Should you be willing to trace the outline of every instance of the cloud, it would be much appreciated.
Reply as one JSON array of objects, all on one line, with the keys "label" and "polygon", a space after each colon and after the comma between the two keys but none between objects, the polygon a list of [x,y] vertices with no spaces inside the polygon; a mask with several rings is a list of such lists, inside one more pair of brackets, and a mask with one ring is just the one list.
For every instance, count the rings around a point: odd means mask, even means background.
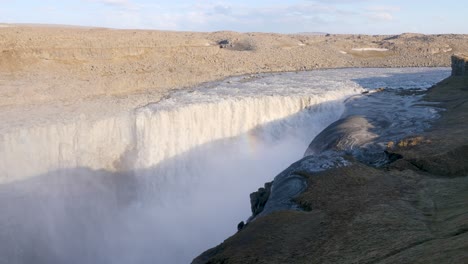
[{"label": "cloud", "polygon": [[394,19],[394,14],[400,8],[392,6],[374,6],[366,7],[365,2],[370,2],[374,0],[334,0],[333,2],[347,3],[364,2],[358,5],[346,6],[331,4],[327,1],[302,1],[295,3],[272,4],[255,6],[233,2],[208,2],[202,1],[194,3],[171,3],[167,2],[153,3],[149,2],[137,4],[130,0],[86,0],[100,3],[114,8],[106,9],[103,18],[106,26],[124,28],[148,28],[164,30],[205,31],[231,30],[244,32],[248,31],[253,32],[257,31],[286,33],[315,31],[335,33],[343,33],[345,29],[343,25],[350,25],[358,29],[357,23],[363,19],[361,18],[382,21],[389,21]]},{"label": "cloud", "polygon": [[232,14],[232,8],[230,6],[224,5],[217,5],[213,7],[213,10],[215,14],[230,15]]},{"label": "cloud", "polygon": [[304,1],[299,4],[290,4],[255,6],[245,4],[226,2],[207,2],[203,1],[195,2],[140,2],[129,0],[83,0],[81,1],[98,3],[106,8],[100,11],[99,20],[103,21],[104,26],[122,28],[149,28],[167,30],[215,31],[220,30],[253,31],[265,31],[288,32],[287,28],[294,28],[301,27],[310,26],[328,21],[333,17],[333,13],[343,15],[333,7],[322,4],[318,4]]},{"label": "cloud", "polygon": [[[285,4],[262,6],[255,6],[232,3],[215,3],[199,2],[195,4],[184,4],[172,5],[168,3],[164,3],[156,4],[152,3],[142,4],[137,12],[133,12],[133,21],[141,21],[140,26],[132,24],[132,27],[138,27],[171,30],[213,31],[222,30],[249,31],[264,31],[290,33],[291,31],[296,32],[323,30],[324,26],[337,21],[345,21],[346,17],[358,15],[353,11],[337,8],[331,5],[320,4],[309,2],[303,2],[295,4]],[[122,26],[122,21],[116,15],[111,17],[119,27],[130,27],[128,26]],[[135,14],[138,14],[139,19],[136,19]],[[106,24],[111,24],[110,18]]]},{"label": "cloud", "polygon": [[442,22],[444,22],[448,20],[447,16],[439,15],[433,15],[435,16],[431,16],[432,20]]},{"label": "cloud", "polygon": [[237,5],[201,5],[191,11],[188,16],[181,18],[187,21],[180,23],[185,24],[198,25],[205,28],[205,30],[219,30],[225,28],[239,30],[244,27],[244,31],[283,31],[287,27],[291,28],[320,23],[326,23],[326,19],[322,16],[332,17],[334,13],[339,13],[335,9],[321,5],[310,3],[305,4],[285,5],[262,7],[252,7]]},{"label": "cloud", "polygon": [[134,3],[129,0],[84,0],[89,2],[89,1],[102,4],[106,6],[111,7],[122,9],[130,11],[138,11],[140,8],[140,6]]},{"label": "cloud", "polygon": [[401,10],[401,7],[397,6],[370,6],[366,8],[367,11],[380,12],[396,12]]},{"label": "cloud", "polygon": [[128,0],[95,0],[95,2],[99,2],[104,4],[106,5],[123,6],[130,4]]},{"label": "cloud", "polygon": [[308,1],[318,3],[322,3],[331,4],[329,3],[338,4],[351,4],[356,3],[369,2],[376,1],[374,0],[310,0]]},{"label": "cloud", "polygon": [[390,21],[394,19],[393,15],[389,14],[391,13],[381,12],[377,12],[375,13],[371,13],[366,16],[369,18],[375,20],[383,20]]},{"label": "cloud", "polygon": [[401,10],[401,7],[397,6],[370,6],[365,9],[366,11],[366,16],[372,20],[390,21],[395,19],[394,14],[395,13]]}]

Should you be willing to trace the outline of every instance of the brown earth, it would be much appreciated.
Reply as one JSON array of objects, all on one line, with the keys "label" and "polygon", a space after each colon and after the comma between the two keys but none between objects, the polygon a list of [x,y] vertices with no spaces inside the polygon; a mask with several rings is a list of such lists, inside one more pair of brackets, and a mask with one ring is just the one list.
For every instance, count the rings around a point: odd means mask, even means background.
[{"label": "brown earth", "polygon": [[[320,68],[359,67],[449,66],[451,53],[468,52],[468,35],[435,35],[405,34],[393,36],[341,35],[288,35],[264,33],[240,33],[227,31],[207,33],[134,30],[115,30],[111,29],[7,25],[0,28],[0,106],[13,106],[59,102],[71,103],[98,97],[127,97],[134,94],[151,93],[158,93],[158,97],[166,94],[171,89],[185,87],[234,75],[262,72],[309,70]],[[381,48],[389,51],[355,51],[356,48]],[[230,45],[222,49],[218,43],[223,40],[228,40]]]},{"label": "brown earth", "polygon": [[390,153],[399,154],[402,158],[381,169],[373,168],[353,160],[354,165],[312,174],[302,174],[308,181],[308,189],[295,200],[306,210],[302,211],[281,211],[257,219],[218,246],[203,253],[192,263],[468,263],[468,75],[450,77],[432,88],[425,96],[425,100],[439,102],[446,110],[430,131],[388,145]]}]

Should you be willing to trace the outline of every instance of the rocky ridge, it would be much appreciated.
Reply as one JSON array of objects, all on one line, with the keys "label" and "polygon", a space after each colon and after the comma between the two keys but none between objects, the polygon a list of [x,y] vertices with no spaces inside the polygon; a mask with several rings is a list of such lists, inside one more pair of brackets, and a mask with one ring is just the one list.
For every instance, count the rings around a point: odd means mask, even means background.
[{"label": "rocky ridge", "polygon": [[193,263],[402,263],[468,263],[468,137],[466,137],[468,112],[468,74],[463,70],[468,60],[463,56],[453,56],[453,75],[429,90],[425,96],[426,101],[440,102],[446,110],[429,131],[403,139],[398,142],[388,142],[386,153],[394,157],[386,166],[378,168],[362,163],[352,157],[346,157],[352,165],[321,171],[311,171],[303,166],[293,164],[285,172],[303,177],[307,182],[307,188],[301,194],[293,196],[293,201],[302,207],[302,211],[281,210],[258,216],[241,230],[218,246],[205,252],[195,259]]}]

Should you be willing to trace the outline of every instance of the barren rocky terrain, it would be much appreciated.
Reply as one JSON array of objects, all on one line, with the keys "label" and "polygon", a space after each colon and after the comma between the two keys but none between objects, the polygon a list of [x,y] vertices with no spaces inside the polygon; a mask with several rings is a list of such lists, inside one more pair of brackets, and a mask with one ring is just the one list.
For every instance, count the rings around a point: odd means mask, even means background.
[{"label": "barren rocky terrain", "polygon": [[66,113],[77,113],[91,118],[95,112],[104,115],[127,110],[150,101],[158,101],[172,89],[188,87],[205,82],[221,79],[227,76],[267,72],[309,70],[321,68],[358,67],[450,66],[450,54],[468,52],[468,35],[432,35],[408,34],[383,36],[351,35],[290,35],[259,33],[240,33],[227,31],[207,33],[134,30],[119,30],[100,28],[85,28],[3,24],[0,28],[0,118],[8,123],[21,124],[23,113],[28,111],[28,118],[47,122],[50,118],[64,120],[71,117]]}]

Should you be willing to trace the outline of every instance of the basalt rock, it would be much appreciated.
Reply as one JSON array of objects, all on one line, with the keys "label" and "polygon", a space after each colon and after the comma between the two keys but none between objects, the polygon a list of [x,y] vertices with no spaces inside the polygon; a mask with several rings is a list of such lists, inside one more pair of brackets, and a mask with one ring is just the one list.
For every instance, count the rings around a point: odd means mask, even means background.
[{"label": "basalt rock", "polygon": [[458,55],[454,55],[451,57],[452,67],[452,76],[459,76],[468,75],[468,56],[460,54]]},{"label": "basalt rock", "polygon": [[263,188],[259,188],[258,191],[254,192],[250,194],[250,201],[251,205],[252,217],[250,218],[253,218],[263,211],[265,205],[268,200],[269,197],[271,192],[271,189],[273,182],[274,181],[265,183],[264,187]]},{"label": "basalt rock", "polygon": [[225,48],[232,47],[232,44],[230,40],[226,39],[224,40],[222,40],[218,42],[218,44],[220,47],[221,48]]},{"label": "basalt rock", "polygon": [[378,136],[369,131],[373,127],[366,118],[359,116],[349,116],[333,123],[316,136],[307,149],[304,156],[319,154],[326,150],[347,151],[362,146]]}]

